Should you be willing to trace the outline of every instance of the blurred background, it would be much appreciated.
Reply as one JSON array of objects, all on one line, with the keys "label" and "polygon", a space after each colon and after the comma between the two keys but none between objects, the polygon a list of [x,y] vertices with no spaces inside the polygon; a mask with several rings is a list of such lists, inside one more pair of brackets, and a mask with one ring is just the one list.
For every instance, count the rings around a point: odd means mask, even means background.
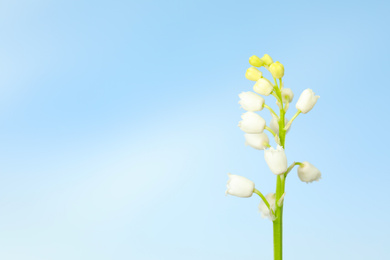
[{"label": "blurred background", "polygon": [[[295,94],[288,117],[295,113],[295,103],[303,89],[311,88],[321,97],[312,111],[297,118],[287,136],[286,149],[288,161],[309,161],[322,171],[322,180],[308,185],[299,181],[295,168],[287,178],[284,218],[284,259],[356,259],[388,259],[389,207],[388,199],[389,171],[389,86],[386,76],[389,72],[389,3],[385,1],[244,1],[60,1],[36,0],[32,1],[0,1],[0,258],[8,260],[100,260],[123,259],[151,260],[196,259],[273,259],[272,222],[259,216],[259,196],[245,199],[224,195],[228,172],[244,176],[254,181],[257,188],[266,194],[275,190],[275,178],[264,161],[262,152],[245,146],[243,133],[237,126],[242,111],[238,104],[238,93],[252,90],[253,83],[244,78],[250,56],[268,54],[285,65],[284,87],[292,88]],[[266,97],[266,103],[275,108],[274,97]],[[269,121],[269,113],[262,110],[261,115]]]}]

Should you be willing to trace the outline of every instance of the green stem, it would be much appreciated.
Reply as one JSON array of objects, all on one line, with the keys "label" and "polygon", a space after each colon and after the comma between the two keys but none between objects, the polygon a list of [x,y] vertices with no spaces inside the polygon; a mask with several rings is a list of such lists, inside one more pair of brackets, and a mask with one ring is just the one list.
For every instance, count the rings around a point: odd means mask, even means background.
[{"label": "green stem", "polygon": [[292,123],[301,112],[299,109],[295,114],[289,121],[286,125],[284,130],[286,130],[290,127]]},{"label": "green stem", "polygon": [[279,103],[282,103],[282,100],[278,98],[280,97],[275,93],[275,88],[274,86],[274,90],[271,94],[276,98]]},{"label": "green stem", "polygon": [[[273,231],[274,235],[273,239],[274,243],[274,260],[282,260],[282,253],[283,235],[282,237],[283,231],[283,204],[280,206],[276,204],[276,210],[275,214],[276,218],[273,222]],[[285,139],[286,131],[284,128],[285,112],[283,108],[283,103],[281,103],[279,123],[279,137],[281,146],[285,149]],[[281,176],[277,176],[276,193],[276,201],[278,202],[284,193],[285,187],[285,175]],[[280,89],[276,86],[274,89],[279,99],[282,100],[281,93]],[[276,78],[275,81],[276,84]]]},{"label": "green stem", "polygon": [[262,200],[263,200],[265,204],[268,208],[270,210],[271,210],[270,205],[266,198],[265,197],[260,191],[255,188],[254,190],[254,194],[255,193],[260,196]]},{"label": "green stem", "polygon": [[285,114],[288,110],[290,102],[286,102],[285,105],[285,109],[284,107]]},{"label": "green stem", "polygon": [[283,204],[280,208],[279,206],[278,209],[276,211],[276,218],[273,222],[274,245],[274,259],[277,260],[282,260],[282,251],[283,253],[282,246],[282,231],[283,233],[282,226],[282,214]]},{"label": "green stem", "polygon": [[280,118],[279,117],[276,113],[272,108],[265,104],[264,103],[264,107],[268,109],[271,113],[272,114],[276,116],[276,118]]},{"label": "green stem", "polygon": [[284,174],[285,178],[286,177],[288,173],[292,170],[295,165],[302,165],[302,163],[298,162],[293,162],[287,169],[285,173]]},{"label": "green stem", "polygon": [[274,77],[275,86],[278,87],[277,79],[275,78]]},{"label": "green stem", "polygon": [[276,136],[276,134],[270,127],[266,126],[265,129],[269,131],[273,136]]}]

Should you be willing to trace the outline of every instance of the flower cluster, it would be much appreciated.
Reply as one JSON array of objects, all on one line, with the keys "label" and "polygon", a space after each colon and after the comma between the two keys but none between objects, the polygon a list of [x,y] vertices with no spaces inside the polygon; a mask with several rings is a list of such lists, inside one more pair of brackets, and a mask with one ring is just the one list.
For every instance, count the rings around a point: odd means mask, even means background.
[{"label": "flower cluster", "polygon": [[[321,177],[321,172],[309,162],[293,162],[289,167],[284,147],[286,135],[290,128],[292,123],[300,113],[305,114],[312,110],[319,97],[315,95],[311,89],[305,89],[301,94],[295,106],[297,110],[294,116],[289,121],[286,117],[289,105],[293,101],[294,95],[293,91],[289,88],[285,88],[282,79],[285,73],[283,64],[277,61],[275,63],[269,55],[265,54],[262,58],[255,56],[249,57],[249,62],[252,67],[248,68],[244,76],[249,80],[255,81],[253,88],[254,93],[250,91],[239,94],[239,103],[246,112],[242,114],[241,120],[238,125],[241,130],[245,132],[245,144],[258,150],[264,150],[264,158],[271,172],[277,176],[277,188],[276,193],[270,193],[265,196],[255,188],[255,184],[247,178],[229,173],[226,194],[241,197],[251,197],[254,192],[262,198],[259,209],[263,218],[268,218],[274,222],[279,215],[278,212],[282,207],[285,194],[284,189],[285,179],[294,166],[298,165],[297,173],[300,180],[307,183],[318,181]],[[276,98],[276,103],[280,113],[278,114],[269,106],[265,102],[264,96],[269,96],[271,95]],[[255,112],[263,111],[264,107],[270,112],[272,117],[268,125],[265,119]],[[264,67],[271,74],[274,83],[267,79],[258,68]],[[272,134],[276,144],[276,148],[270,146],[270,140],[265,132],[265,130]]]}]

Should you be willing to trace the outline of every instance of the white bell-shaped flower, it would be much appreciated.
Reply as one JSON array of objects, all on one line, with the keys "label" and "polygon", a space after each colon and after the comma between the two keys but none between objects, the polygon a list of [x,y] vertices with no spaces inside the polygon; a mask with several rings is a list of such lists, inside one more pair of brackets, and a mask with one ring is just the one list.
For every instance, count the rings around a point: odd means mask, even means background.
[{"label": "white bell-shaped flower", "polygon": [[259,94],[267,96],[271,94],[273,90],[273,86],[271,82],[268,79],[264,78],[259,78],[261,79],[257,80],[253,88],[255,92],[259,93]]},{"label": "white bell-shaped flower", "polygon": [[297,170],[299,179],[303,182],[310,183],[314,181],[319,181],[319,180],[321,177],[321,172],[314,166],[310,163],[306,161],[301,163],[303,164],[299,166]]},{"label": "white bell-shaped flower", "polygon": [[251,111],[249,111],[241,115],[242,121],[240,121],[238,125],[242,131],[252,134],[261,133],[264,131],[266,125],[266,121],[259,115]]},{"label": "white bell-shaped flower", "polygon": [[287,169],[287,158],[284,150],[282,146],[278,145],[277,146],[276,150],[272,147],[268,149],[265,150],[264,153],[265,160],[269,167],[272,172],[276,175],[283,174]]},{"label": "white bell-shaped flower", "polygon": [[292,90],[290,89],[292,88],[283,88],[281,92],[282,98],[283,103],[288,103],[292,102],[294,95]]},{"label": "white bell-shaped flower", "polygon": [[[270,114],[272,115],[272,118],[270,122],[269,126],[278,136],[279,132],[279,126],[278,119],[274,114]],[[288,120],[285,116],[285,126],[288,122]],[[290,128],[286,131],[288,132]]]},{"label": "white bell-shaped flower", "polygon": [[305,89],[300,96],[298,101],[296,104],[296,108],[302,112],[304,114],[308,112],[313,108],[317,101],[320,96],[315,96],[315,93],[310,89]]},{"label": "white bell-shaped flower", "polygon": [[243,176],[235,175],[228,173],[229,178],[227,182],[227,189],[225,193],[225,195],[229,194],[234,196],[241,197],[251,197],[254,191],[255,186],[254,182],[251,181]]},{"label": "white bell-shaped flower", "polygon": [[250,146],[254,148],[259,150],[263,150],[267,148],[269,144],[269,139],[267,135],[268,134],[262,133],[258,134],[245,134],[244,136],[246,141],[245,144]]},{"label": "white bell-shaped flower", "polygon": [[[261,213],[261,217],[264,218],[269,218],[270,220],[274,220],[275,218],[275,216],[271,214],[270,210],[264,202],[263,200],[262,200],[259,205],[259,210]],[[271,209],[275,212],[276,207],[275,204],[276,197],[275,193],[270,193],[265,196],[265,197],[270,206]]]},{"label": "white bell-shaped flower", "polygon": [[243,92],[240,94],[239,95],[240,99],[239,103],[242,107],[244,109],[248,111],[261,111],[263,108],[265,102],[264,98],[260,96],[253,92],[247,91],[249,92]]}]

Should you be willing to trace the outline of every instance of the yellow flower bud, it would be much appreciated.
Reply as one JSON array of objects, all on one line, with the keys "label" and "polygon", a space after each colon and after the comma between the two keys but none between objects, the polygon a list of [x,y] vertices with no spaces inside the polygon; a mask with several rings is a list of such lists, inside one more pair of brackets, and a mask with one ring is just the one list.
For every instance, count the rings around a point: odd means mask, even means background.
[{"label": "yellow flower bud", "polygon": [[265,78],[260,78],[255,84],[253,88],[255,92],[259,93],[259,94],[267,96],[270,95],[273,90],[273,86],[271,82]]},{"label": "yellow flower bud", "polygon": [[265,54],[261,59],[264,63],[265,65],[270,66],[273,62],[272,58],[267,54]]},{"label": "yellow flower bud", "polygon": [[256,81],[262,77],[262,72],[258,70],[258,69],[254,67],[249,67],[251,68],[248,68],[245,74],[245,76],[248,80],[255,81]]},{"label": "yellow flower bud", "polygon": [[283,77],[284,75],[284,67],[281,63],[277,61],[277,62],[271,64],[269,68],[270,71],[273,77],[279,79]]},{"label": "yellow flower bud", "polygon": [[249,62],[252,66],[256,67],[260,67],[264,65],[264,61],[257,56],[255,55],[254,55],[249,58]]}]

